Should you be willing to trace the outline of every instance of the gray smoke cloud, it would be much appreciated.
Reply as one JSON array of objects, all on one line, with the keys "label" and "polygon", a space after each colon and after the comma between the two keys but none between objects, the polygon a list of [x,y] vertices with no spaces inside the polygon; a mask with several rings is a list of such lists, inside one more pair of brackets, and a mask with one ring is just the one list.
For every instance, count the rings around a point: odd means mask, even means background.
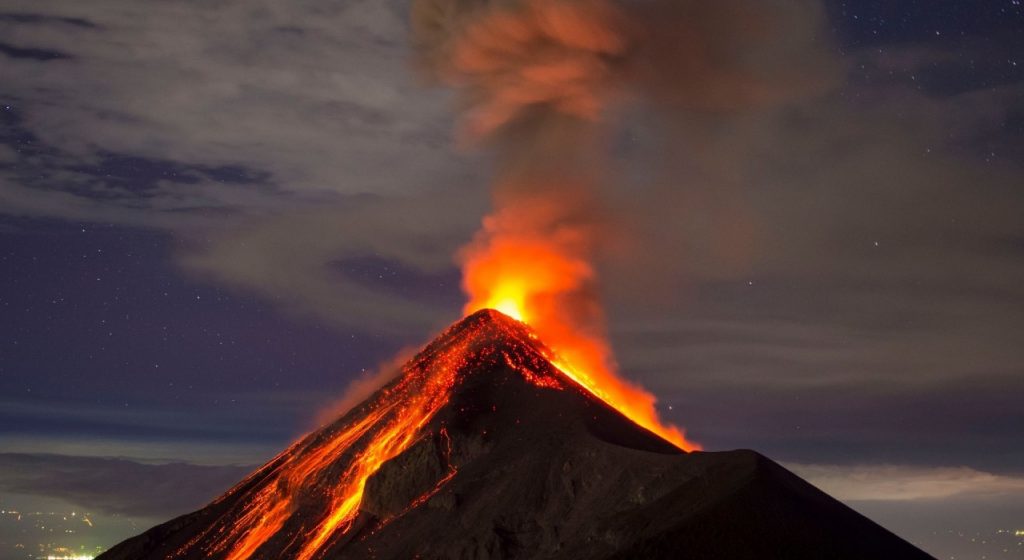
[{"label": "gray smoke cloud", "polygon": [[[649,210],[662,204],[657,197],[635,196],[625,205],[604,194],[635,190],[609,162],[615,155],[614,140],[631,108],[642,107],[671,123],[661,141],[669,147],[699,143],[699,122],[775,106],[822,93],[838,82],[840,71],[830,48],[820,1],[797,2],[732,0],[710,4],[702,2],[571,0],[416,0],[411,8],[413,41],[421,70],[431,81],[453,88],[459,96],[460,120],[457,137],[465,145],[483,145],[494,149],[499,165],[493,185],[494,214],[460,258],[470,271],[466,290],[475,296],[474,266],[508,239],[550,239],[567,262],[580,263],[578,279],[535,297],[554,300],[574,330],[602,333],[603,321],[594,264],[637,252],[636,242],[654,248],[642,238],[650,233],[637,226]],[[715,234],[705,240],[715,254],[734,252],[736,232],[726,231],[724,239]],[[715,196],[730,201],[729,184],[715,181],[699,185],[703,191],[722,191]],[[681,176],[664,162],[645,158],[666,175]],[[698,161],[710,161],[710,154],[695,153]],[[723,261],[744,261],[744,255],[732,255]]]}]

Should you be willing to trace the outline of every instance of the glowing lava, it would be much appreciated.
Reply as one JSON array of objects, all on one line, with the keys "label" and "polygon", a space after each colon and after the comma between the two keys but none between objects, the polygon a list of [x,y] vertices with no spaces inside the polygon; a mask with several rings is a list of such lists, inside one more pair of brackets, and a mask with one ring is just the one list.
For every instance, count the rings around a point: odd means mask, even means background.
[{"label": "glowing lava", "polygon": [[660,421],[655,406],[656,398],[650,393],[616,375],[611,351],[601,327],[603,317],[592,288],[595,273],[588,260],[590,233],[586,227],[560,224],[553,230],[538,227],[536,222],[545,220],[546,209],[557,202],[538,197],[527,203],[503,210],[485,220],[483,229],[474,242],[463,251],[463,287],[469,298],[464,310],[467,314],[486,308],[496,309],[529,325],[554,353],[549,360],[571,378],[636,423],[687,451],[700,450],[699,445],[687,440],[681,428]]},{"label": "glowing lava", "polygon": [[[573,390],[586,394],[582,384],[596,379],[573,372],[564,365],[557,370],[550,360],[554,354],[527,325],[493,311],[480,311],[453,326],[403,367],[401,376],[334,423],[303,438],[209,506],[219,512],[204,531],[165,557],[198,557],[237,560],[266,556],[272,550],[275,556],[306,560],[318,559],[342,544],[349,534],[358,535],[358,525],[360,513],[368,480],[386,463],[422,440],[433,438],[442,451],[445,474],[399,512],[374,521],[378,529],[420,508],[458,476],[458,465],[454,463],[447,425],[437,414],[450,402],[462,379],[477,372],[506,369],[517,373],[522,379],[543,390]],[[530,298],[525,298],[523,310],[531,312]],[[591,391],[595,395],[618,393]]]},{"label": "glowing lava", "polygon": [[[427,431],[428,424],[448,401],[460,375],[505,364],[521,374],[525,380],[545,389],[561,389],[565,386],[546,372],[536,337],[522,325],[489,312],[473,316],[450,329],[403,368],[403,375],[333,425],[306,436],[212,504],[229,503],[232,496],[247,494],[251,496],[239,503],[206,531],[179,548],[170,558],[185,556],[203,549],[204,557],[243,560],[258,554],[268,542],[284,540],[289,559],[308,560],[321,557],[322,553],[350,530],[357,517],[368,479],[385,463],[426,437],[437,437],[446,442],[447,474],[427,493],[413,501],[399,517],[423,505],[458,473],[450,458],[450,441],[446,427]],[[509,344],[498,341],[517,341],[511,354]],[[394,519],[381,520],[380,527]]]},{"label": "glowing lava", "polygon": [[[461,363],[469,354],[469,348],[455,346],[430,357],[429,368],[423,367],[424,359],[409,366],[396,385],[385,389],[376,401],[368,404],[369,411],[357,421],[314,439],[302,442],[285,453],[285,459],[272,475],[276,481],[263,487],[240,520],[210,552],[215,554],[230,545],[227,560],[245,560],[279,533],[303,500],[303,493],[310,490],[326,494],[328,508],[320,512],[316,524],[301,529],[291,537],[297,545],[292,557],[301,560],[314,559],[330,541],[346,533],[358,513],[367,480],[386,462],[404,451],[423,436],[423,428],[447,401]],[[309,488],[311,481],[322,481],[322,474],[347,454],[352,454],[347,466],[328,486]]]}]

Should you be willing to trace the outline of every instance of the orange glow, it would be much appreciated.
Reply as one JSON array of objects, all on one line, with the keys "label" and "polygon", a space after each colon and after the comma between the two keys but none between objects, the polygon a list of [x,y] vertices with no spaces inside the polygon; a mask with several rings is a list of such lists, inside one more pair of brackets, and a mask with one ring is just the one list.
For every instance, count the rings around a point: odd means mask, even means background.
[{"label": "orange glow", "polygon": [[592,275],[589,265],[583,262],[575,262],[560,255],[555,247],[541,239],[522,238],[506,239],[494,240],[488,252],[472,256],[467,265],[465,283],[471,294],[482,293],[484,297],[478,298],[474,297],[465,310],[467,314],[482,308],[494,309],[520,321],[529,323],[527,313],[532,310],[535,319],[538,305],[536,299],[546,294],[556,294],[572,290]]},{"label": "orange glow", "polygon": [[600,309],[592,292],[594,271],[588,260],[587,228],[561,225],[552,229],[535,227],[550,218],[550,205],[554,203],[542,196],[529,201],[522,200],[486,219],[482,233],[463,253],[463,286],[469,298],[464,310],[466,314],[485,308],[496,309],[529,325],[554,353],[549,359],[569,377],[638,424],[687,451],[700,449],[699,445],[686,439],[681,428],[661,422],[655,408],[656,398],[644,389],[622,379],[616,374],[610,347],[596,322],[600,322]]},{"label": "orange glow", "polygon": [[428,49],[423,60],[432,72],[444,81],[465,91],[464,132],[469,140],[489,137],[538,107],[589,121],[597,120],[604,105],[603,93],[614,82],[614,60],[624,55],[628,45],[624,19],[612,2],[605,0],[523,0],[516,2],[480,2],[478,7],[470,8],[474,3],[466,3],[454,25],[436,25],[436,0],[418,0],[413,22],[419,46]]},{"label": "orange glow", "polygon": [[[287,557],[302,560],[320,558],[327,547],[348,532],[359,513],[367,481],[382,465],[432,433],[425,428],[448,401],[460,373],[488,367],[502,358],[512,365],[497,346],[473,346],[480,338],[465,335],[448,344],[432,345],[403,368],[403,375],[356,410],[360,413],[351,423],[329,426],[302,439],[214,503],[222,503],[251,485],[256,485],[234,514],[224,516],[224,525],[213,528],[182,547],[171,557],[184,555],[199,547],[210,557],[243,560],[252,557],[269,541],[285,534],[291,543],[286,547]],[[430,491],[413,501],[399,517],[423,505],[458,473],[450,461],[451,441],[446,428],[442,427],[435,434],[445,442],[448,472]],[[544,375],[541,365],[529,362],[515,367],[529,381],[545,388],[557,388],[557,384]],[[524,331],[481,335],[494,340],[506,336],[533,341]],[[497,323],[478,323],[470,326],[478,331],[483,328],[507,328]],[[302,527],[288,529],[301,522]]]},{"label": "orange glow", "polygon": [[[303,453],[295,453],[282,465],[277,477],[277,483],[263,486],[253,500],[248,509],[234,525],[231,531],[211,552],[219,552],[224,546],[233,543],[226,560],[243,560],[248,558],[264,543],[281,529],[290,515],[299,491],[310,477],[329,466],[338,456],[379,422],[395,403],[373,410],[359,421],[319,446],[305,448]],[[286,454],[303,445],[304,441],[289,449]],[[357,488],[361,496],[362,486]],[[350,493],[356,489],[346,488]]]},{"label": "orange glow", "polygon": [[328,487],[316,489],[327,494],[329,506],[317,523],[297,539],[302,544],[292,556],[298,560],[308,560],[315,557],[330,540],[345,533],[357,515],[367,480],[387,461],[401,453],[421,437],[423,427],[447,401],[459,360],[466,349],[458,348],[441,357],[436,364],[436,371],[404,376],[394,389],[387,392],[368,414],[352,425],[345,428],[314,449],[298,454],[282,466],[278,482],[263,487],[246,515],[235,526],[236,535],[230,535],[223,542],[234,542],[227,560],[244,560],[280,531],[297,504],[300,491],[357,443],[368,437],[362,449],[357,451],[341,476]]},{"label": "orange glow", "polygon": [[[604,356],[601,341],[583,336],[571,337],[569,331],[558,334],[562,349],[569,350],[564,359],[556,356],[526,324],[501,317],[492,312],[475,315],[449,330],[402,368],[402,375],[335,423],[301,439],[213,503],[226,510],[208,529],[178,549],[169,558],[201,555],[208,558],[243,560],[272,552],[277,557],[311,560],[321,558],[357,525],[368,480],[387,462],[426,438],[434,438],[442,451],[447,472],[429,489],[412,500],[402,511],[374,521],[379,528],[422,507],[459,475],[448,429],[436,416],[449,401],[462,376],[507,366],[525,381],[543,390],[586,390],[630,415],[644,410],[625,398],[642,399],[653,407],[653,398],[639,390],[611,377],[607,370],[573,369],[585,359]],[[578,263],[555,263],[516,277],[520,290],[532,287],[530,281],[547,278],[550,286],[569,286],[574,282],[549,272],[555,269],[587,276],[590,268]],[[512,307],[524,311],[526,319],[538,318],[535,293],[509,291]],[[523,248],[531,263],[544,264],[558,253],[529,244],[509,246]],[[692,448],[680,433],[656,424],[639,422]],[[549,317],[539,322],[555,335],[559,324]]]}]

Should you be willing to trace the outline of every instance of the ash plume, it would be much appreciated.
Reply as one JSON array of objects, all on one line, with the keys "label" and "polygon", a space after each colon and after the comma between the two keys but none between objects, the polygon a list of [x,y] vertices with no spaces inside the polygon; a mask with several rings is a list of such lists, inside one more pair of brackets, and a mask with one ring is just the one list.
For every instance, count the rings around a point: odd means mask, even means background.
[{"label": "ash plume", "polygon": [[472,242],[459,253],[469,311],[493,306],[525,319],[569,363],[616,402],[634,403],[646,427],[677,435],[676,443],[690,445],[675,427],[661,425],[652,394],[619,378],[607,339],[594,266],[614,243],[617,225],[625,222],[600,195],[614,171],[605,162],[611,160],[609,109],[634,100],[650,105],[671,118],[690,112],[716,114],[756,108],[824,90],[834,79],[831,61],[810,45],[820,40],[822,10],[817,0],[696,2],[582,0],[415,0],[412,11],[412,31],[419,64],[428,79],[456,90],[461,110],[457,138],[462,145],[491,147],[497,155],[497,173],[493,185],[494,211]]},{"label": "ash plume", "polygon": [[[715,112],[734,111],[777,103],[827,90],[840,77],[823,33],[824,12],[819,0],[727,0],[711,3],[694,0],[638,0],[614,2],[607,0],[414,0],[412,11],[413,41],[424,75],[461,92],[463,140],[503,139],[509,143],[541,140],[545,148],[572,140],[579,129],[565,122],[598,124],[609,103],[618,95],[640,95],[665,106]],[[518,151],[506,145],[498,150],[512,153]]]}]

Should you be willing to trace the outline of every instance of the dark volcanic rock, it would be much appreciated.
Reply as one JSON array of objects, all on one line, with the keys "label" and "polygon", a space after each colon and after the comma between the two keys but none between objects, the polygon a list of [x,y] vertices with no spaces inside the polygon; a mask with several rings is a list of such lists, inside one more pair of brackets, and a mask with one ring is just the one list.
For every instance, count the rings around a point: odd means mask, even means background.
[{"label": "dark volcanic rock", "polygon": [[[357,516],[349,528],[318,547],[315,558],[366,559],[443,558],[447,559],[578,558],[601,559],[925,559],[930,557],[754,451],[685,453],[635,424],[564,377],[543,358],[545,351],[521,325],[495,312],[483,311],[452,327],[411,363],[409,371],[429,371],[450,347],[463,349],[470,358],[459,362],[449,397],[417,434],[417,441],[385,464],[367,480]],[[100,557],[105,560],[228,558],[230,546],[218,548],[218,540],[249,511],[254,496],[284,482],[278,474],[296,456],[307,453],[374,410],[379,394],[320,432],[312,434],[203,510],[166,523],[119,545]],[[338,454],[329,467],[310,475],[308,487],[288,490],[295,497],[286,523],[250,554],[253,559],[293,558],[324,509],[321,496],[373,436],[373,431]],[[534,376],[557,380],[561,388],[546,388],[528,380],[520,368],[524,365]],[[381,392],[398,390],[399,381]]]}]

